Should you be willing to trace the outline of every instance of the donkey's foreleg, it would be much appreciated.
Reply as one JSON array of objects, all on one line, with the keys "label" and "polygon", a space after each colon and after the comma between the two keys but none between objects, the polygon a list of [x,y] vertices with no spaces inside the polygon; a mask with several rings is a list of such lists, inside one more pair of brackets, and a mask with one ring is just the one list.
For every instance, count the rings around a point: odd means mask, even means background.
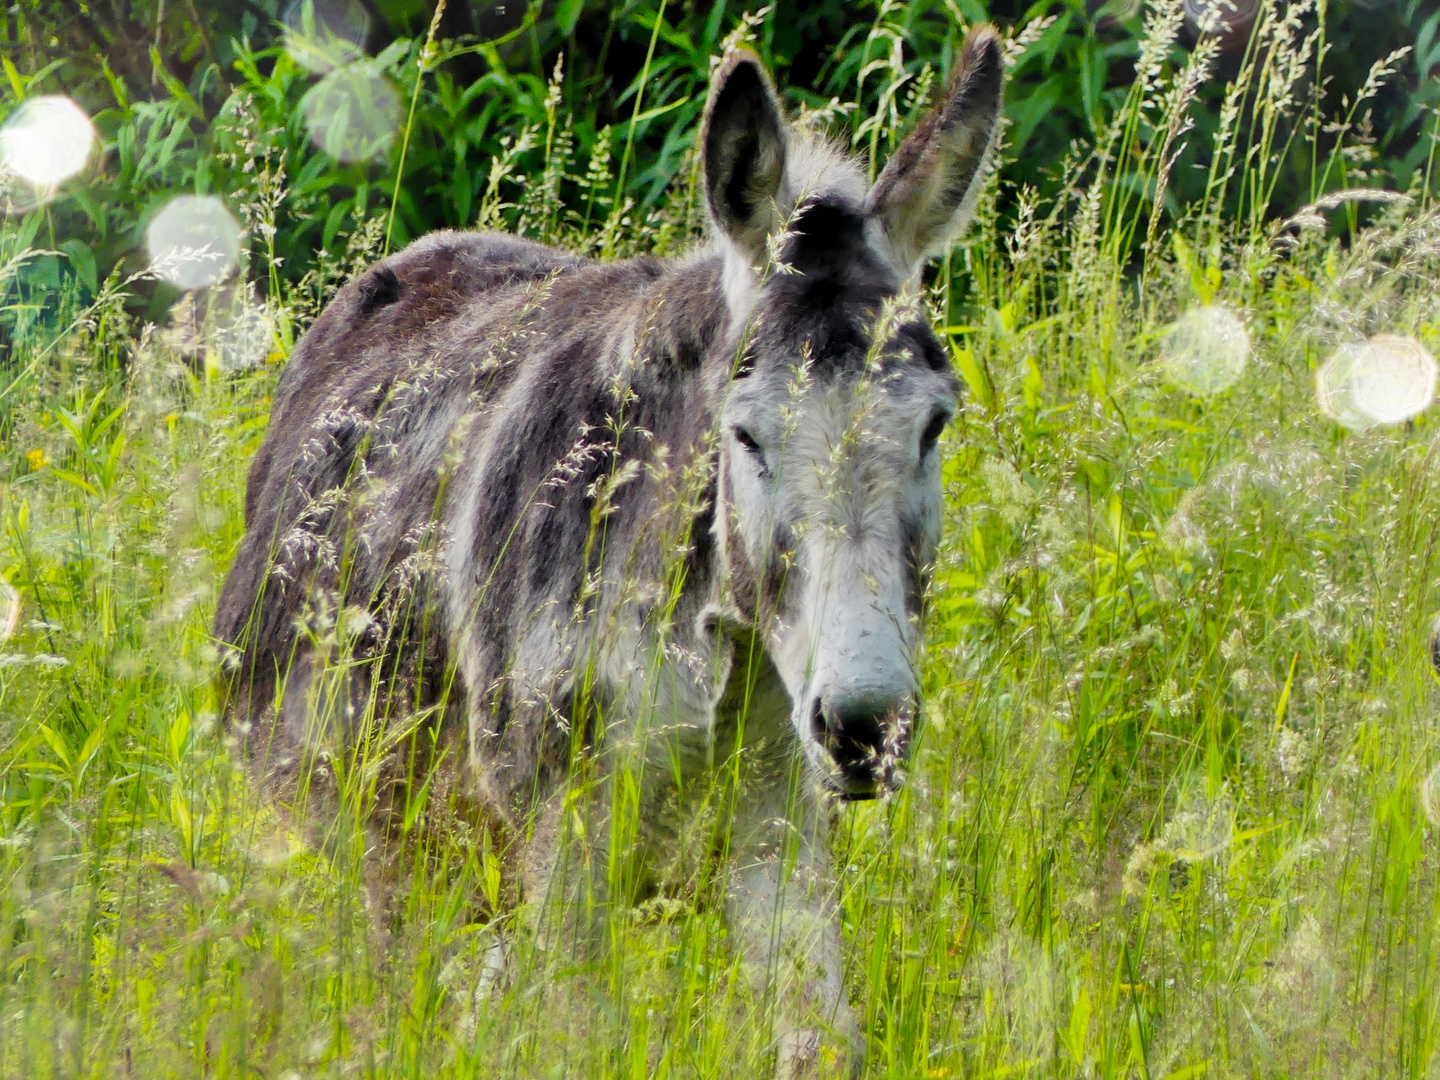
[{"label": "donkey's foreleg", "polygon": [[521,856],[521,891],[526,910],[525,916],[543,949],[562,947],[568,956],[598,960],[611,936],[608,928],[614,918],[654,892],[656,866],[663,861],[658,849],[674,843],[673,833],[657,827],[660,806],[668,801],[664,771],[623,747],[609,747],[586,773],[573,775],[553,792],[537,815]]},{"label": "donkey's foreleg", "polygon": [[864,1050],[845,994],[837,902],[830,869],[827,816],[808,780],[791,768],[769,777],[760,790],[742,794],[732,818],[731,846],[732,863],[727,899],[727,913],[733,933],[743,951],[743,962],[757,989],[777,1008],[777,1075],[785,1078],[835,1074],[841,1069],[857,1070]]}]

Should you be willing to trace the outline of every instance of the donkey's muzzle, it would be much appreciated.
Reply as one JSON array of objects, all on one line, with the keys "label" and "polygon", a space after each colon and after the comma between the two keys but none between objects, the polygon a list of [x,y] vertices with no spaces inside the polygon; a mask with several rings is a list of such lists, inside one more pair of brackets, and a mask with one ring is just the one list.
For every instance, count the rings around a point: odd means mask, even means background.
[{"label": "donkey's muzzle", "polygon": [[861,693],[835,693],[816,700],[813,708],[812,725],[815,737],[832,759],[835,769],[827,779],[829,786],[844,799],[854,801],[872,799],[898,785],[898,769],[907,754],[915,703],[908,695],[899,699],[892,696]]}]

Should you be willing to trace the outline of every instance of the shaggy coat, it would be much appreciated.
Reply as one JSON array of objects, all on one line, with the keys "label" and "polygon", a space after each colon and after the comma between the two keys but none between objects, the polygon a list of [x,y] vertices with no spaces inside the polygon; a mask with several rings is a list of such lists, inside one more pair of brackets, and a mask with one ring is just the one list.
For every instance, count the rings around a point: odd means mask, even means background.
[{"label": "shaggy coat", "polygon": [[[677,268],[649,258],[601,265],[505,235],[443,232],[421,239],[344,288],[298,345],[276,394],[268,436],[252,463],[246,503],[247,528],[218,606],[216,636],[238,647],[235,713],[258,720],[274,702],[288,672],[347,606],[369,614],[348,643],[356,654],[381,659],[411,700],[396,701],[387,686],[382,714],[445,705],[444,716],[481,717],[470,762],[495,809],[513,818],[568,760],[578,631],[594,621],[587,585],[597,570],[606,581],[657,581],[668,552],[658,542],[693,542],[688,608],[705,595],[715,566],[707,515],[713,495],[684,526],[673,523],[676,493],[656,465],[666,453],[709,458],[705,378],[726,367],[719,261],[700,258]],[[282,743],[307,744],[305,712],[291,690],[281,695]],[[665,309],[666,321],[647,329],[639,356],[618,356],[630,319],[644,320],[646,309]],[[608,484],[617,490],[600,529],[594,522]],[[366,710],[369,685],[350,693],[349,709]],[[691,536],[662,536],[666,524]]]},{"label": "shaggy coat", "polygon": [[785,1001],[779,1048],[782,1074],[814,1069],[825,1038],[859,1054],[843,989],[822,792],[867,799],[895,785],[919,704],[914,667],[925,575],[939,528],[938,438],[959,390],[945,351],[905,297],[927,254],[942,248],[968,215],[997,125],[1003,72],[994,32],[972,31],[948,89],[872,186],[846,158],[785,125],[770,80],[753,54],[735,51],[717,69],[699,141],[714,242],[684,259],[596,263],[511,236],[438,232],[385,259],[342,290],[298,345],[277,389],[268,433],[249,473],[245,533],[219,602],[215,634],[227,647],[228,714],[275,795],[291,799],[330,758],[368,748],[380,778],[377,820],[403,806],[423,771],[439,759],[464,762],[452,785],[497,826],[528,824],[531,851],[519,860],[527,899],[543,895],[567,844],[605,845],[614,829],[566,837],[560,799],[576,769],[589,770],[593,812],[608,814],[622,773],[635,779],[643,828],[625,841],[635,874],[611,885],[629,899],[653,885],[656,850],[672,843],[699,779],[734,774],[748,790],[731,804],[727,909],[745,958]]}]

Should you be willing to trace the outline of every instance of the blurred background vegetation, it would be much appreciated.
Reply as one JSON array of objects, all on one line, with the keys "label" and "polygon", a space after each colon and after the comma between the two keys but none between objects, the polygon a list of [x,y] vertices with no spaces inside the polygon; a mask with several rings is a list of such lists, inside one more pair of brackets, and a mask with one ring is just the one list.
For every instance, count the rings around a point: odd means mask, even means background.
[{"label": "blurred background vegetation", "polygon": [[[164,202],[178,192],[217,193],[248,214],[249,275],[293,286],[316,272],[317,252],[342,249],[378,214],[385,214],[382,251],[440,226],[514,225],[526,211],[610,218],[616,197],[633,201],[633,225],[641,225],[670,185],[689,181],[690,149],[710,64],[745,4],[589,0],[448,0],[438,13],[427,0],[18,0],[0,18],[0,122],[26,98],[48,93],[69,94],[93,117],[104,146],[84,183],[69,184],[17,231],[19,241],[48,249],[9,277],[4,298],[26,321],[52,322],[67,290],[87,303],[112,271],[133,272],[145,266],[144,229]],[[794,108],[823,109],[833,98],[904,121],[949,67],[960,24],[990,19],[1022,37],[1009,93],[1010,133],[1000,213],[1010,212],[1026,184],[1045,197],[1057,188],[1072,145],[1092,142],[1116,114],[1133,79],[1143,14],[1139,0],[985,3],[975,0],[777,0],[754,14],[756,36]],[[1268,209],[1283,216],[1327,189],[1361,184],[1406,189],[1426,182],[1440,66],[1440,7],[1431,0],[1370,0],[1325,6],[1324,81],[1310,79],[1300,117],[1342,116],[1377,60],[1399,50],[1395,76],[1366,101],[1341,168],[1318,176],[1312,162],[1326,158],[1324,124],[1292,141]],[[348,164],[307,137],[305,104],[325,108],[321,74],[336,58],[315,65],[286,43],[286,25],[339,34],[346,60],[360,59],[389,84],[405,121],[378,151]],[[1210,99],[1169,183],[1166,212],[1174,217],[1200,193],[1207,178],[1195,147],[1209,146],[1228,75],[1238,68],[1246,41],[1236,35],[1201,95]],[[125,301],[132,313],[157,322],[178,293],[142,281]],[[868,151],[883,158],[892,123],[874,123]],[[350,250],[374,255],[378,225]],[[1194,40],[1193,26],[1176,44],[1176,55]],[[844,123],[863,144],[868,126]],[[1136,180],[1140,201],[1153,197],[1144,180]]]}]

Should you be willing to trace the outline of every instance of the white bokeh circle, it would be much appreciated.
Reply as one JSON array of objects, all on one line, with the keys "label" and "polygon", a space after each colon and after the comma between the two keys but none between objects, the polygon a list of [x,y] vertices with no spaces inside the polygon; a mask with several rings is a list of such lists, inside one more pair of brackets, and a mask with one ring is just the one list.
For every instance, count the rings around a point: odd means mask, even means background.
[{"label": "white bokeh circle", "polygon": [[210,340],[210,354],[216,364],[223,370],[236,371],[252,369],[262,364],[274,348],[274,323],[267,305],[245,300],[224,316]]},{"label": "white bokeh circle", "polygon": [[152,271],[164,280],[182,289],[191,290],[211,285],[223,279],[238,264],[241,228],[219,197],[211,195],[179,195],[165,205],[149,224],[146,235]]},{"label": "white bokeh circle", "polygon": [[1222,305],[1204,305],[1188,309],[1163,338],[1161,363],[1167,377],[1173,384],[1194,395],[1202,397],[1213,396],[1231,387],[1239,380],[1251,355],[1251,340],[1243,319],[1234,310]]},{"label": "white bokeh circle", "polygon": [[14,633],[18,625],[22,605],[19,592],[0,575],[0,644],[4,644]]},{"label": "white bokeh circle", "polygon": [[95,143],[95,130],[87,114],[67,96],[49,95],[31,99],[20,105],[0,129],[0,170],[21,181],[30,188],[28,201],[21,193],[12,194],[12,203],[41,202],[61,183],[82,171],[89,160]]},{"label": "white bokeh circle", "polygon": [[1381,334],[1362,342],[1353,342],[1340,346],[1316,372],[1316,385],[1319,408],[1330,418],[1353,430],[1363,430],[1376,425],[1401,423],[1423,412],[1434,401],[1437,379],[1437,362],[1416,339],[1403,335]]},{"label": "white bokeh circle", "polygon": [[371,16],[360,0],[291,0],[281,17],[286,51],[296,64],[316,74],[323,74],[362,58],[365,54],[364,45],[371,28]]},{"label": "white bokeh circle", "polygon": [[311,142],[336,160],[348,164],[370,160],[387,153],[397,138],[403,111],[400,95],[379,66],[370,61],[359,61],[336,69],[319,81],[301,101],[302,114]]}]

